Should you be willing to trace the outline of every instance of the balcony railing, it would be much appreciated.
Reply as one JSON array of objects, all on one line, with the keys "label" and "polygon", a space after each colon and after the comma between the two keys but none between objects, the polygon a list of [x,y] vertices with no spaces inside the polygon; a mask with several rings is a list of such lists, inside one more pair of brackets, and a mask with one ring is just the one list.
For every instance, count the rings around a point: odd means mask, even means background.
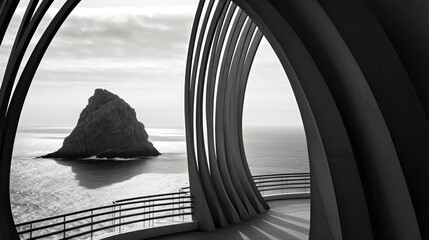
[{"label": "balcony railing", "polygon": [[[177,192],[138,197],[114,201],[111,205],[104,206],[46,218],[31,221],[17,224],[16,227],[21,239],[27,240],[44,239],[98,239],[140,229],[151,228],[158,226],[169,225],[191,221],[193,199],[189,191],[189,187],[184,187]],[[275,194],[302,193],[310,193],[310,173],[286,173],[284,174],[277,174],[259,175],[253,176],[256,185],[263,196],[267,196]]]},{"label": "balcony railing", "polygon": [[21,239],[94,239],[107,236],[120,234],[123,232],[139,228],[150,228],[158,225],[179,223],[187,221],[191,221],[193,197],[186,191],[178,191],[180,192],[153,195],[127,199],[116,201],[109,205],[56,216],[31,221],[18,224],[16,226]]},{"label": "balcony railing", "polygon": [[279,174],[257,175],[253,176],[254,181],[258,189],[264,197],[265,196],[275,194],[301,193],[310,193],[310,173],[286,173],[284,174]]}]

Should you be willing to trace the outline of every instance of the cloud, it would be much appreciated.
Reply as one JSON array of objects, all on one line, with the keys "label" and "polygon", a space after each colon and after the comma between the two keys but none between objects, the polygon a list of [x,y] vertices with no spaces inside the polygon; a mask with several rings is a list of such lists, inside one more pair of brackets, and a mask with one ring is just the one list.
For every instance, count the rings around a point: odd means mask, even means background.
[{"label": "cloud", "polygon": [[[38,81],[54,81],[58,84],[58,75],[63,75],[65,81],[87,82],[89,76],[109,82],[109,80],[117,81],[112,77],[135,78],[166,80],[170,78],[182,78],[193,15],[191,10],[176,12],[170,11],[160,12],[139,8],[118,7],[120,8],[78,8],[71,14],[53,40],[42,62],[37,75]],[[14,36],[19,26],[19,22],[25,9],[19,9],[11,24],[0,52],[4,56],[8,56],[8,52],[13,44]],[[58,9],[53,9],[48,12],[35,35],[29,50],[33,49],[38,39]],[[3,57],[0,61],[3,68],[7,58]]]},{"label": "cloud", "polygon": [[[66,21],[52,42],[37,72],[29,93],[22,119],[24,125],[50,124],[59,125],[73,125],[76,117],[95,88],[106,88],[122,96],[126,96],[127,100],[139,113],[144,114],[148,125],[181,125],[183,121],[183,87],[187,48],[196,5],[184,6],[171,1],[171,5],[138,7],[97,7],[94,1],[98,1],[99,6],[106,0],[88,0],[77,8]],[[300,123],[299,115],[293,93],[283,69],[268,43],[264,39],[257,54],[249,80],[246,102],[247,124],[251,125],[267,123],[267,119],[274,119],[277,124]],[[21,18],[25,10],[22,3],[11,23],[5,39],[0,49],[0,71],[5,65]],[[54,8],[48,12],[37,31],[29,49],[29,53],[59,8],[54,2]],[[62,119],[58,118],[57,113],[61,113]]]},{"label": "cloud", "polygon": [[160,59],[182,58],[186,50],[192,19],[192,15],[163,14],[149,15],[144,12],[140,13],[136,11],[132,12],[123,10],[114,13],[111,9],[102,8],[104,9],[87,9],[83,12],[78,12],[70,16],[64,25],[53,43],[51,54],[58,57],[74,58],[91,57],[98,56],[106,58],[129,58],[144,57]]}]

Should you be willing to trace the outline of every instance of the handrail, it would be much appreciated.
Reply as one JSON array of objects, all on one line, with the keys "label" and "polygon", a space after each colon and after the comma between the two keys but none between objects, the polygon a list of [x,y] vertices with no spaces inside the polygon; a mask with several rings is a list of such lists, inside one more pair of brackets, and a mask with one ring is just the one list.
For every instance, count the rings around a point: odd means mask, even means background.
[{"label": "handrail", "polygon": [[307,181],[311,178],[303,178],[301,179],[286,179],[270,180],[263,180],[255,181],[256,184],[262,183],[277,182],[285,182],[283,181],[294,182]]},{"label": "handrail", "polygon": [[[62,235],[62,239],[68,239],[72,237],[82,236],[81,231],[88,232],[87,234],[91,234],[91,240],[94,233],[104,230],[113,229],[115,232],[117,227],[120,227],[119,232],[120,234],[122,226],[140,222],[148,222],[158,219],[166,219],[175,216],[182,216],[182,222],[185,216],[192,214],[193,196],[185,192],[176,192],[172,193],[168,193],[122,199],[114,202],[110,205],[102,206],[60,215],[44,218],[16,224],[21,239],[39,239]],[[140,219],[129,221],[129,219],[137,217]],[[174,214],[163,214],[170,212]],[[82,214],[86,216],[77,216]],[[90,227],[91,230],[86,231]],[[152,225],[156,223],[152,222]]]},{"label": "handrail", "polygon": [[282,187],[274,188],[266,189],[262,189],[258,190],[261,192],[268,191],[280,190],[291,189],[306,189],[310,187],[299,186],[301,187],[287,187],[289,188]]},{"label": "handrail", "polygon": [[172,195],[181,194],[186,194],[184,193],[179,191],[179,192],[172,193],[168,193],[152,195],[148,195],[136,197],[125,199],[117,200],[113,202],[117,203],[126,201],[130,201],[139,199],[152,198],[156,197]]},{"label": "handrail", "polygon": [[[31,231],[35,231],[44,229],[70,223],[83,220],[85,219],[97,217],[114,213],[124,212],[127,211],[143,209],[155,207],[160,206],[165,206],[172,205],[172,203],[163,203],[165,204],[160,204],[148,205],[141,207],[136,207],[117,210],[106,212],[91,215],[79,218],[69,220],[61,222],[43,226],[26,230],[19,232],[19,234],[22,234],[27,233]],[[150,211],[143,213],[146,214],[155,213],[155,211]],[[182,201],[184,202],[179,202],[182,203],[192,203],[192,201]],[[115,220],[115,218],[109,218],[107,221]],[[168,211],[175,210],[180,210],[178,209],[168,209]],[[86,227],[83,225],[79,225],[79,227]],[[122,215],[123,218],[127,217],[125,216],[127,215]],[[69,229],[65,229],[68,230],[74,230],[71,228]],[[97,222],[93,222],[94,225]]]},{"label": "handrail", "polygon": [[[90,211],[95,211],[112,207],[112,205],[107,205],[105,206],[97,207],[78,211],[70,213],[63,214],[57,215],[50,217],[43,218],[30,221],[21,223],[15,225],[16,227],[20,227],[24,225],[27,225],[31,223],[35,223],[40,222],[47,221],[60,218],[76,215],[89,212]],[[172,193],[155,195],[140,197],[133,198],[133,199],[144,198],[162,196],[183,194],[185,193],[179,192],[175,192],[177,193]],[[134,203],[119,203],[117,202],[122,202],[126,200],[128,201],[128,199],[123,199],[125,200],[120,200],[114,201],[114,205],[117,206],[132,204]],[[168,199],[155,199],[151,200],[146,200],[149,202],[166,200],[170,200]],[[188,198],[190,197],[193,198],[193,196],[189,196],[185,198]]]},{"label": "handrail", "polygon": [[[118,217],[111,218],[93,222],[77,226],[70,228],[64,229],[67,231],[69,231],[83,228],[98,224],[115,220],[137,216],[144,214],[156,213],[161,212],[176,210],[187,209],[192,209],[192,207],[183,207],[183,208],[161,210],[159,210],[143,213],[130,214]],[[33,239],[37,239],[45,237],[47,237],[60,234],[64,232],[64,230],[58,230],[59,231],[52,232],[42,235],[32,238]],[[107,229],[111,229],[112,227],[110,224],[107,228]],[[159,218],[166,218],[163,216],[159,216]],[[146,219],[142,219],[142,221],[147,221]]]},{"label": "handrail", "polygon": [[301,175],[303,176],[281,176],[267,177],[255,178],[254,181],[258,181],[270,179],[308,179],[311,177],[307,176]]},{"label": "handrail", "polygon": [[[146,226],[146,221],[150,227],[154,227],[155,220],[181,217],[182,221],[185,221],[185,216],[189,216],[193,214],[193,197],[190,193],[190,187],[183,187],[177,192],[134,197],[130,198],[113,201],[111,205],[102,206],[30,221],[16,224],[21,239],[29,240],[46,238],[62,234],[62,239],[70,239],[85,235],[91,234],[91,240],[95,234],[112,229],[115,234],[121,234],[123,226],[134,224],[141,222]],[[269,196],[280,190],[282,195],[284,190],[288,190],[288,193],[298,193],[302,192],[309,193],[310,189],[310,173],[285,173],[283,174],[266,174],[253,176],[254,181],[259,191],[265,196]],[[119,233],[115,232],[118,227]]]},{"label": "handrail", "polygon": [[[253,176],[254,181],[258,189],[264,197],[273,194],[278,194],[278,190],[281,194],[300,193],[309,193],[311,184],[310,173],[285,173],[283,174],[270,174]],[[282,191],[284,190],[288,191],[286,193]]]},{"label": "handrail", "polygon": [[285,176],[302,175],[308,175],[309,177],[310,173],[280,173],[278,174],[271,174],[259,175],[255,175],[251,176],[255,179],[255,178],[266,177],[281,176]]},{"label": "handrail", "polygon": [[[116,203],[119,201],[114,201],[115,206],[123,206],[135,204],[142,203],[153,202],[166,201],[168,200],[187,199],[191,198],[190,199],[194,198],[194,196],[187,196],[183,197],[174,197],[168,198],[156,199],[150,200],[136,201],[121,203]],[[123,202],[122,200],[121,202]]]},{"label": "handrail", "polygon": [[128,225],[134,223],[145,221],[155,220],[158,219],[174,217],[178,216],[182,216],[191,214],[192,213],[188,213],[184,214],[175,214],[167,215],[160,217],[154,217],[143,220],[135,220],[122,223],[118,224],[115,224],[111,226],[99,228],[92,231],[88,231],[70,236],[69,236],[63,239],[70,239],[81,236],[104,230],[114,227],[119,227],[124,225]]},{"label": "handrail", "polygon": [[263,185],[264,188],[268,187],[283,186],[304,186],[309,187],[309,183],[281,183],[279,184],[269,184]]}]

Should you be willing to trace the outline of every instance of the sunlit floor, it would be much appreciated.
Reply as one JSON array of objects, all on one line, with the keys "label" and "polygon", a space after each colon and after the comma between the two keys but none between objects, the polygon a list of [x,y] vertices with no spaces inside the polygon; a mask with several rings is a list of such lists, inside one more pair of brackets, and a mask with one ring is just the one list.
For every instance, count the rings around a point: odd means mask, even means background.
[{"label": "sunlit floor", "polygon": [[151,239],[153,240],[191,240],[195,239],[212,240],[275,240],[299,240],[308,239],[308,236],[310,224],[310,199],[300,199],[298,200],[286,200],[270,201],[269,203],[271,207],[270,211],[258,218],[244,223],[230,226],[210,233],[197,231],[161,237]]}]

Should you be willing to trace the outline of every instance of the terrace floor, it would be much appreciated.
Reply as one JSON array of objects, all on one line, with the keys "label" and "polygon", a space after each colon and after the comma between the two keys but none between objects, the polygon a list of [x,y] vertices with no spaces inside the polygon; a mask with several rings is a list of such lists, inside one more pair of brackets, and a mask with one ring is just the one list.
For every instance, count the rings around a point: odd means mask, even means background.
[{"label": "terrace floor", "polygon": [[271,207],[270,211],[260,217],[250,221],[220,229],[214,232],[207,232],[195,231],[154,238],[151,240],[219,240],[277,240],[304,240],[308,239],[310,224],[310,199],[294,199],[292,200],[282,200],[270,201],[268,202]]}]

